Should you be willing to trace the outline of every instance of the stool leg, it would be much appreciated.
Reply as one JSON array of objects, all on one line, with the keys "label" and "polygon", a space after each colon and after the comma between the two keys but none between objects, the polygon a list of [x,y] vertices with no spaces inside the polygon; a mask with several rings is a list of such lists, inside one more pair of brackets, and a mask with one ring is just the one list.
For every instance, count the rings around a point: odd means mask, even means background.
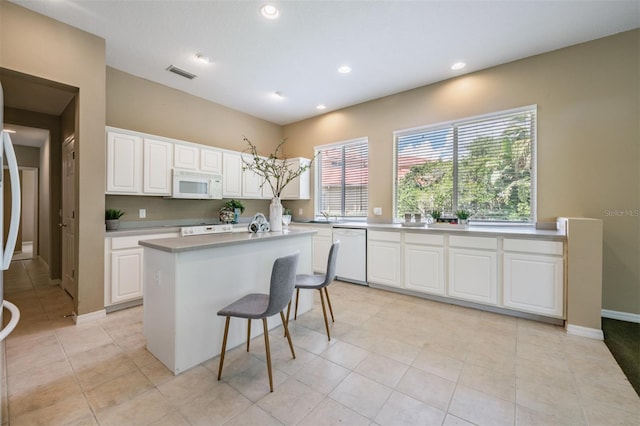
[{"label": "stool leg", "polygon": [[287,336],[288,341],[291,351],[293,359],[295,359],[296,358],[289,330],[288,329],[288,325],[286,321],[282,310],[280,313],[281,319],[284,327],[285,333],[286,338]]},{"label": "stool leg", "polygon": [[[288,325],[288,324],[290,316],[290,311],[292,300],[290,300],[287,307],[286,321],[287,327]],[[285,328],[285,338],[286,336],[287,331]],[[283,323],[284,325],[284,320]]]},{"label": "stool leg", "polygon": [[296,291],[296,298],[294,314],[294,320],[297,320],[298,303],[299,297],[299,288],[297,288]]},{"label": "stool leg", "polygon": [[246,351],[249,352],[250,344],[251,326],[251,319],[248,319],[247,339],[247,344]]},{"label": "stool leg", "polygon": [[322,293],[322,289],[318,289],[320,293],[322,307],[324,318],[325,325],[327,333],[328,339],[329,341],[330,339],[330,334],[328,322],[327,318],[325,305],[323,291]]},{"label": "stool leg", "polygon": [[328,305],[332,320],[332,322],[335,322],[331,304],[327,287],[324,288],[327,300]]},{"label": "stool leg", "polygon": [[221,378],[221,374],[223,366],[225,353],[226,349],[228,330],[229,329],[230,317],[228,316],[227,315],[226,319],[223,340],[220,358],[219,368],[217,380],[219,381]]},{"label": "stool leg", "polygon": [[267,321],[266,317],[262,319],[263,323],[265,345],[267,364],[268,374],[269,378],[270,392],[273,392],[273,385],[272,374],[271,363],[270,350],[268,332]]}]

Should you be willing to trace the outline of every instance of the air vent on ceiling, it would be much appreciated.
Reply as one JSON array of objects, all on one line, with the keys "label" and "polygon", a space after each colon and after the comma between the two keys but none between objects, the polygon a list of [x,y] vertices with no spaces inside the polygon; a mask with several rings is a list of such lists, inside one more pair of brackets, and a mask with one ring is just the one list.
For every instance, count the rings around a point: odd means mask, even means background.
[{"label": "air vent on ceiling", "polygon": [[173,65],[171,65],[165,69],[176,74],[183,77],[190,79],[197,77],[196,75],[189,72]]}]

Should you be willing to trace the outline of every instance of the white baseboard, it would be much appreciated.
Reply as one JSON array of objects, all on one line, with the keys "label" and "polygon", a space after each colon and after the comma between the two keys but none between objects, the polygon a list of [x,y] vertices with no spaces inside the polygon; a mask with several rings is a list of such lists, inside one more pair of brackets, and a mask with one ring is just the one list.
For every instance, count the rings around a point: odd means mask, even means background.
[{"label": "white baseboard", "polygon": [[601,309],[601,316],[605,318],[613,319],[630,322],[640,323],[640,314],[636,314],[624,312]]},{"label": "white baseboard", "polygon": [[566,327],[567,334],[575,335],[600,340],[604,340],[604,335],[602,330],[600,329],[589,328],[575,325],[567,324]]},{"label": "white baseboard", "polygon": [[100,319],[106,318],[106,309],[101,310],[81,315],[77,315],[74,311],[73,318],[76,325],[85,324],[89,322],[94,321]]}]

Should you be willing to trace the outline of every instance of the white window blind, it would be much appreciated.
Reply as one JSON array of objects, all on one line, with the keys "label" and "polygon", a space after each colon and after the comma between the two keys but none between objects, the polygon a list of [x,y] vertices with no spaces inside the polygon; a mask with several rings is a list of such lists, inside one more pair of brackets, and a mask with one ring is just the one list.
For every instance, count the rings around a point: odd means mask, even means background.
[{"label": "white window blind", "polygon": [[396,217],[401,217],[406,212],[422,212],[426,214],[435,209],[450,214],[460,209],[469,210],[473,215],[473,220],[528,222],[533,221],[534,183],[534,167],[536,110],[534,106],[446,124],[396,133]]},{"label": "white window blind", "polygon": [[366,217],[368,209],[368,139],[359,139],[358,140],[318,147],[316,149],[316,180],[317,184],[315,210],[315,216],[327,215],[333,217]]}]

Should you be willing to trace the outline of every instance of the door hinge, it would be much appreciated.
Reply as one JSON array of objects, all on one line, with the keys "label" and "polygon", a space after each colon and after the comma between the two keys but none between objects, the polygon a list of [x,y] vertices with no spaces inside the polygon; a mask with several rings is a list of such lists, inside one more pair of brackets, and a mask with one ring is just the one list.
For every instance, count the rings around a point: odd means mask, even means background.
[{"label": "door hinge", "polygon": [[73,210],[72,213],[71,217],[74,219],[75,219],[75,210]]},{"label": "door hinge", "polygon": [[72,279],[75,279],[75,269],[72,269],[71,274]]},{"label": "door hinge", "polygon": [[72,154],[72,159],[75,160],[75,151],[73,151]]}]

